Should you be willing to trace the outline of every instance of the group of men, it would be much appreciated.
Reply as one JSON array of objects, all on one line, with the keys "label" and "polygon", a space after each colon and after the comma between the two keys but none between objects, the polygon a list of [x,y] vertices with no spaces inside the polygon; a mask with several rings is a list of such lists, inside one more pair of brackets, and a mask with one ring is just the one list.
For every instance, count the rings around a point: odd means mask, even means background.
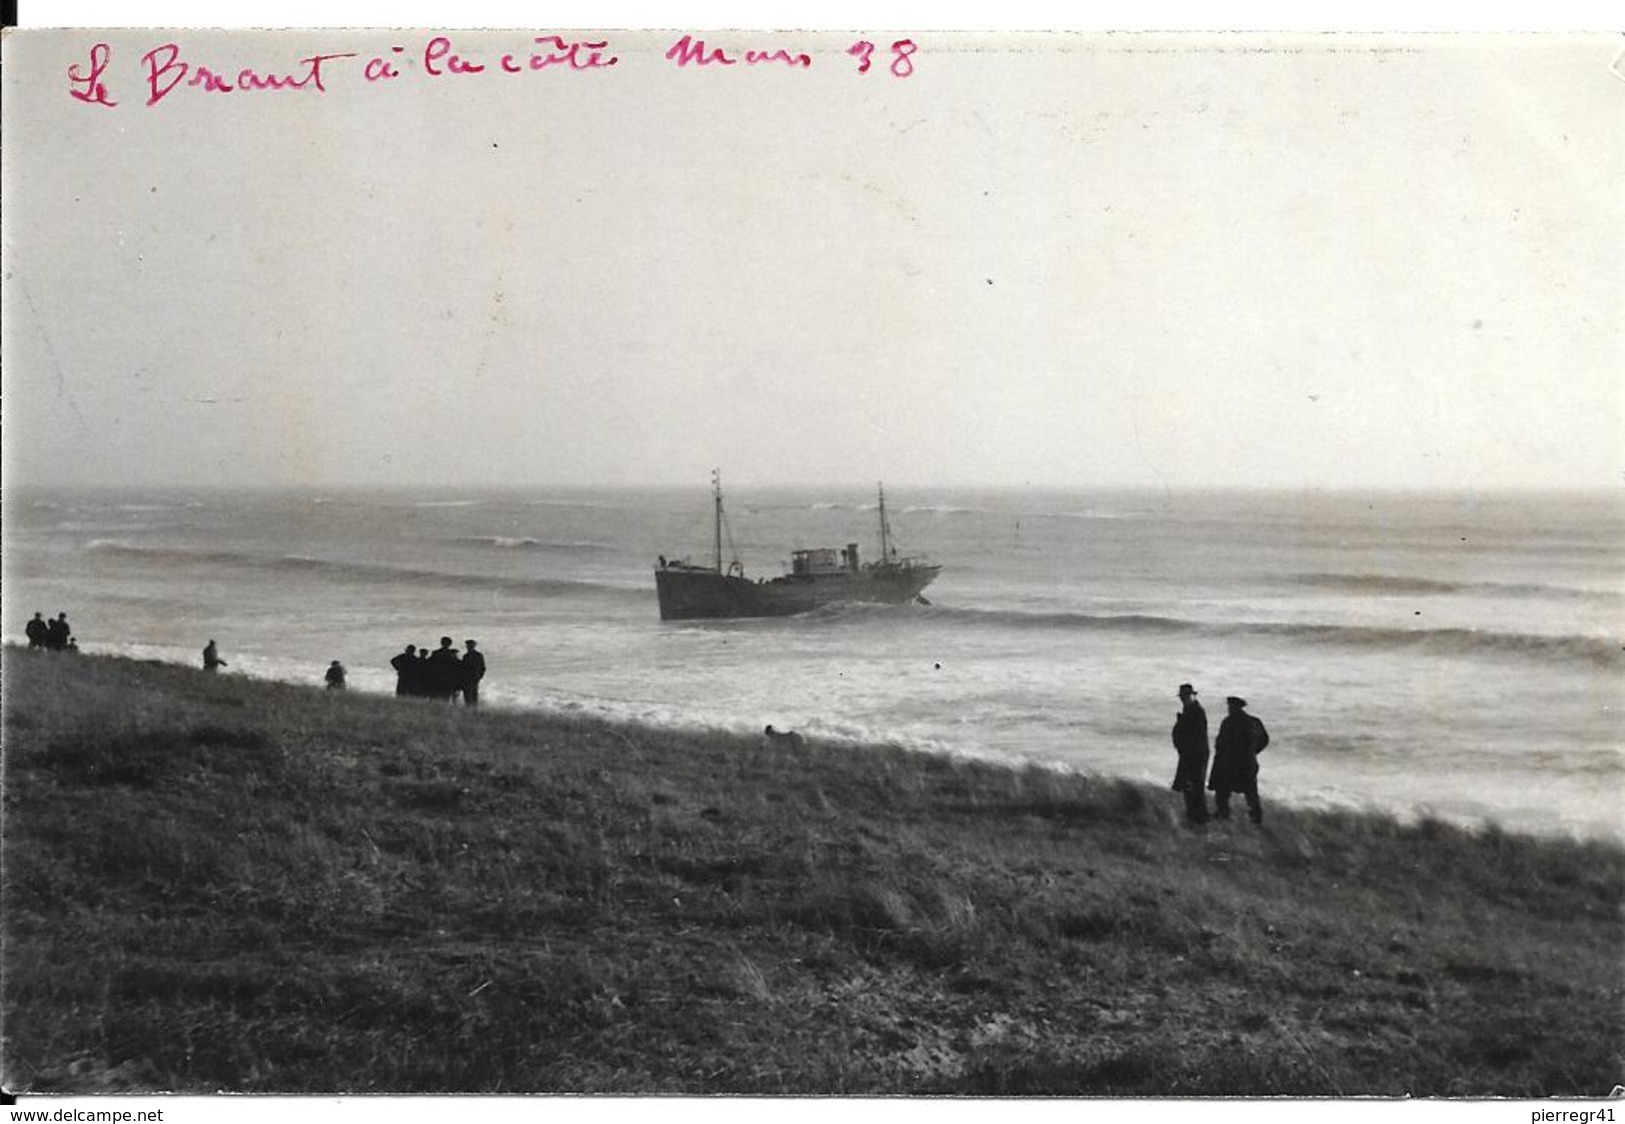
[{"label": "group of men", "polygon": [[36,612],[25,628],[25,634],[30,648],[37,648],[60,651],[77,651],[77,644],[73,637],[65,612],[61,612],[54,620],[46,621],[41,612]]},{"label": "group of men", "polygon": [[1213,743],[1212,770],[1208,773],[1209,754],[1206,710],[1196,700],[1197,691],[1187,682],[1177,688],[1182,707],[1171,733],[1178,758],[1178,765],[1172,788],[1184,794],[1187,819],[1194,823],[1205,823],[1210,819],[1205,790],[1215,792],[1213,818],[1229,819],[1231,794],[1240,792],[1246,799],[1250,820],[1257,825],[1262,823],[1262,810],[1257,788],[1258,756],[1269,743],[1269,735],[1261,719],[1246,712],[1247,700],[1233,695],[1226,698],[1228,712]]},{"label": "group of men", "polygon": [[466,706],[478,706],[479,685],[484,676],[486,668],[484,656],[473,639],[465,640],[466,652],[459,656],[450,637],[441,637],[439,648],[433,651],[410,644],[389,662],[397,674],[396,695],[401,696],[422,697],[451,702],[460,694]]},{"label": "group of men", "polygon": [[[390,661],[397,674],[396,695],[431,698],[449,701],[460,695],[467,706],[477,706],[479,684],[485,673],[485,660],[474,639],[465,641],[467,652],[459,657],[450,637],[442,637],[437,651],[410,645]],[[323,675],[328,690],[347,690],[347,670],[339,659],[331,661]],[[216,672],[228,665],[220,655],[216,641],[211,639],[201,653],[205,671]]]}]

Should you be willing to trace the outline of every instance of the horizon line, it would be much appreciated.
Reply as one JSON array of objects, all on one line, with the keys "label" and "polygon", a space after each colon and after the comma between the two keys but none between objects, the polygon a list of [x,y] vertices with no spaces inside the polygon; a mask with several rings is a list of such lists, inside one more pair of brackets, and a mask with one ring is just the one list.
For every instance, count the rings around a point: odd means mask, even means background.
[{"label": "horizon line", "polygon": [[[1452,494],[1522,495],[1575,493],[1602,494],[1620,491],[1619,485],[1588,483],[1519,484],[1406,484],[1384,483],[1294,484],[1182,484],[1026,482],[984,482],[862,481],[855,478],[819,481],[756,481],[735,479],[725,490],[788,490],[876,488],[942,491],[1064,491],[1139,494],[1263,494],[1280,495],[1319,493],[1330,495],[1415,494]],[[509,493],[567,490],[606,491],[710,491],[710,479],[698,479],[691,484],[667,481],[506,483],[502,482],[313,483],[109,482],[12,482],[0,492],[92,492],[115,493],[171,491],[205,494],[294,493],[320,495],[325,492],[358,493]]]}]

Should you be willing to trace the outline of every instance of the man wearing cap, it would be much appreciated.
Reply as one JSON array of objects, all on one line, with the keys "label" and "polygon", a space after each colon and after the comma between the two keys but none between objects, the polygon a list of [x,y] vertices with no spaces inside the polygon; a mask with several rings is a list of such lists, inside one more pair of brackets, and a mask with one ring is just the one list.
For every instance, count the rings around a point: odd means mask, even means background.
[{"label": "man wearing cap", "polygon": [[402,653],[396,655],[390,661],[390,665],[397,672],[396,696],[410,696],[419,694],[417,669],[418,661],[416,645],[408,644]]},{"label": "man wearing cap", "polygon": [[1172,741],[1178,755],[1178,763],[1172,789],[1184,794],[1187,820],[1198,824],[1207,822],[1209,815],[1203,783],[1209,759],[1208,730],[1205,710],[1196,700],[1197,692],[1190,683],[1179,685],[1178,696],[1183,704],[1172,730]]},{"label": "man wearing cap", "polygon": [[462,660],[462,693],[465,706],[473,707],[478,705],[479,684],[486,670],[484,655],[477,650],[477,642],[471,638],[465,641],[466,653]]},{"label": "man wearing cap", "polygon": [[1214,817],[1222,819],[1229,818],[1229,801],[1231,793],[1240,791],[1246,798],[1250,818],[1254,824],[1262,824],[1262,810],[1257,788],[1258,763],[1257,756],[1269,744],[1269,736],[1262,721],[1246,712],[1247,701],[1231,695],[1227,700],[1228,714],[1221,724],[1214,743],[1213,766],[1208,785],[1215,793]]},{"label": "man wearing cap", "polygon": [[454,647],[452,638],[444,635],[440,641],[440,647],[429,655],[426,670],[426,686],[428,696],[448,703],[452,701],[461,688],[462,682],[459,656]]}]

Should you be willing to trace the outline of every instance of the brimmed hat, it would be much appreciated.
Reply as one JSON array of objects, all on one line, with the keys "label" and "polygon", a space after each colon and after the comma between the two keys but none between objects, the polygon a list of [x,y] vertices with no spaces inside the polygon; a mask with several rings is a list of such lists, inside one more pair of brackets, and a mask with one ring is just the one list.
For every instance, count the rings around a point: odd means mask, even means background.
[{"label": "brimmed hat", "polygon": [[1226,699],[1227,704],[1240,708],[1245,708],[1248,702],[1243,698],[1235,696],[1228,696]]},{"label": "brimmed hat", "polygon": [[1193,695],[1197,695],[1198,693],[1194,687],[1189,683],[1183,683],[1179,685],[1178,692],[1182,694],[1187,693]]}]

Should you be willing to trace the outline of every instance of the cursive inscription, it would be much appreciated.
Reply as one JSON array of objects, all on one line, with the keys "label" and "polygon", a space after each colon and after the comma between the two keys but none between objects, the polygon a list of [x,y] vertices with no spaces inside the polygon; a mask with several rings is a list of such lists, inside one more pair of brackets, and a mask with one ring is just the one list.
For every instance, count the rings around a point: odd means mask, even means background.
[{"label": "cursive inscription", "polygon": [[[526,47],[510,50],[492,49],[488,35],[471,47],[447,34],[434,34],[414,47],[409,39],[374,54],[343,50],[309,55],[288,66],[268,70],[255,67],[228,68],[187,55],[179,42],[164,42],[139,55],[139,75],[147,107],[157,106],[184,89],[210,94],[301,92],[313,95],[326,94],[341,78],[374,86],[389,86],[404,78],[440,82],[553,71],[563,74],[610,70],[622,62],[607,38],[568,39],[558,34],[536,35]],[[692,33],[684,33],[658,57],[680,69],[715,70],[764,68],[801,70],[813,67],[815,54],[802,50],[714,45]],[[92,44],[86,61],[67,64],[68,94],[78,102],[110,109],[121,105],[110,93],[117,80],[115,50],[106,41]],[[917,46],[911,39],[892,41],[889,72],[898,79],[913,76]],[[844,55],[857,60],[856,73],[863,74],[884,60],[875,44],[861,39],[843,50]],[[124,80],[133,78],[125,61]]]},{"label": "cursive inscription", "polygon": [[90,68],[88,74],[81,74],[78,65],[69,65],[68,72],[70,83],[70,96],[85,103],[114,107],[119,104],[109,99],[106,85],[101,80],[111,58],[111,49],[107,43],[97,43],[90,50]]},{"label": "cursive inscription", "polygon": [[529,52],[527,61],[522,63],[513,55],[502,55],[501,66],[508,73],[519,73],[526,69],[537,71],[560,65],[571,70],[588,70],[612,67],[620,61],[618,57],[605,53],[609,45],[607,40],[593,41],[566,41],[558,35],[536,37],[535,42],[546,50]]},{"label": "cursive inscription", "polygon": [[325,93],[323,64],[335,60],[355,57],[356,52],[314,55],[297,61],[302,70],[285,73],[261,73],[249,68],[241,69],[232,77],[206,66],[181,60],[179,46],[173,42],[152,49],[142,56],[148,91],[147,106],[157,105],[183,82],[190,87],[202,88],[206,92],[227,94],[239,91],[277,91],[300,90],[310,87]]},{"label": "cursive inscription", "polygon": [[742,62],[749,67],[771,62],[792,67],[805,68],[812,66],[811,56],[805,53],[792,53],[782,49],[771,51],[749,50],[731,55],[722,47],[709,48],[704,40],[686,33],[669,48],[664,57],[679,67],[735,66]]}]

